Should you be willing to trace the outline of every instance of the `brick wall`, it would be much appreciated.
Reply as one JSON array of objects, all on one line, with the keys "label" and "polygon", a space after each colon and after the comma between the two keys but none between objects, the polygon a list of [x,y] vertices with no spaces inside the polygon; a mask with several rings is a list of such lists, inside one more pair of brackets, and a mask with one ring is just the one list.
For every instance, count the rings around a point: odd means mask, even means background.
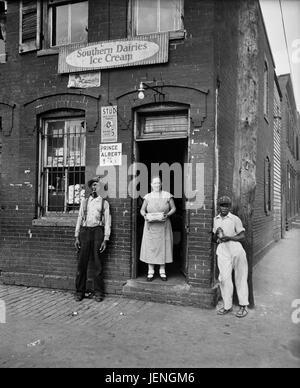
[{"label": "brick wall", "polygon": [[282,211],[282,192],[281,169],[281,109],[281,94],[278,83],[276,77],[274,84],[274,106],[273,110],[274,118],[274,175],[273,183],[274,191],[273,199],[274,223],[274,238],[276,242],[281,239],[282,233],[281,229],[282,225],[282,221],[281,217]]},{"label": "brick wall", "polygon": [[[191,106],[192,125],[191,142],[191,160],[205,164],[205,208],[190,211],[189,259],[188,280],[192,287],[209,289],[211,281],[211,257],[210,234],[213,212],[214,134],[214,44],[214,2],[190,0],[186,2],[185,17],[186,39],[170,42],[170,59],[168,64],[102,71],[102,86],[98,89],[83,91],[67,89],[68,76],[57,74],[58,55],[44,55],[31,52],[20,55],[18,51],[19,12],[17,2],[11,2],[8,6],[7,48],[9,61],[1,66],[0,77],[0,101],[7,99],[11,105],[15,104],[11,128],[7,123],[3,144],[3,173],[1,179],[0,197],[1,203],[0,269],[4,280],[11,283],[72,289],[76,267],[75,251],[73,246],[74,219],[71,226],[43,226],[35,221],[37,212],[38,143],[37,118],[50,110],[61,108],[81,109],[85,111],[87,122],[87,158],[86,177],[94,176],[98,163],[98,145],[100,141],[99,108],[110,103],[117,103],[123,108],[120,112],[132,112],[119,118],[119,140],[123,145],[123,152],[132,160],[133,131],[132,110],[138,103],[133,92],[126,100],[118,99],[122,94],[132,92],[142,81],[162,80],[165,85],[169,85],[168,95],[172,102],[185,102]],[[111,240],[105,258],[105,273],[107,292],[120,293],[125,282],[131,277],[132,257],[132,199],[110,199],[113,225]],[[107,1],[92,0],[90,6],[89,41],[125,38],[127,30],[127,0],[110,1],[110,9]],[[224,83],[231,84],[223,72]],[[229,127],[229,119],[225,118],[224,125]],[[231,154],[228,148],[224,155]]]},{"label": "brick wall", "polygon": [[297,184],[297,177],[295,177],[295,188],[293,191],[292,186],[289,186],[287,173],[288,165],[295,172],[299,174],[300,168],[300,161],[297,160],[296,152],[293,153],[291,148],[288,143],[289,132],[294,130],[295,135],[299,135],[300,131],[298,121],[298,116],[296,108],[295,99],[292,85],[290,75],[286,74],[279,77],[279,82],[282,93],[282,98],[281,111],[282,115],[281,126],[282,137],[281,146],[281,152],[282,156],[281,167],[282,184],[283,192],[282,227],[283,231],[290,229],[292,220],[299,212],[297,200],[298,197],[296,188]]},{"label": "brick wall", "polygon": [[[220,195],[227,195],[232,197],[233,183],[234,157],[234,137],[236,121],[236,106],[234,103],[237,98],[237,84],[236,79],[237,57],[236,53],[237,49],[237,36],[238,8],[235,1],[216,1],[216,24],[217,26],[215,34],[215,57],[216,75],[220,81],[218,112],[218,134],[219,156],[219,191]],[[228,27],[228,20],[230,20],[230,27]]]},{"label": "brick wall", "polygon": [[[256,170],[256,184],[255,201],[253,219],[253,241],[254,263],[256,263],[262,256],[268,247],[274,242],[273,229],[273,212],[274,208],[273,199],[273,186],[271,183],[271,210],[268,214],[265,210],[265,160],[267,156],[271,164],[271,182],[274,181],[273,171],[274,161],[274,151],[273,128],[274,122],[273,115],[274,93],[274,65],[268,41],[264,32],[265,31],[263,23],[261,18],[259,25],[259,52],[260,52],[258,65],[260,70],[259,73],[259,90],[258,95],[259,107],[257,141]],[[269,112],[268,116],[264,116],[264,71],[263,73],[265,59],[267,60],[269,71],[269,99],[268,103],[269,107]]]}]

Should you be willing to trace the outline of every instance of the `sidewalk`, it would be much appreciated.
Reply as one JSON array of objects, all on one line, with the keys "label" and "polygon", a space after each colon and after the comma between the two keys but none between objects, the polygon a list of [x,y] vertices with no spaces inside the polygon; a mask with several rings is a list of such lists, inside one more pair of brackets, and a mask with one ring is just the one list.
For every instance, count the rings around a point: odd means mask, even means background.
[{"label": "sidewalk", "polygon": [[108,297],[101,303],[97,304],[94,300],[86,299],[81,303],[74,302],[72,293],[66,292],[0,285],[0,299],[5,301],[7,313],[6,323],[0,323],[0,367],[107,367],[111,368],[128,367],[169,367],[173,368],[204,367],[300,367],[300,325],[292,322],[292,301],[300,298],[300,230],[296,229],[287,233],[286,238],[278,243],[254,269],[254,286],[256,307],[245,319],[239,319],[233,314],[224,317],[216,315],[215,310],[208,310],[132,300],[121,297]]}]

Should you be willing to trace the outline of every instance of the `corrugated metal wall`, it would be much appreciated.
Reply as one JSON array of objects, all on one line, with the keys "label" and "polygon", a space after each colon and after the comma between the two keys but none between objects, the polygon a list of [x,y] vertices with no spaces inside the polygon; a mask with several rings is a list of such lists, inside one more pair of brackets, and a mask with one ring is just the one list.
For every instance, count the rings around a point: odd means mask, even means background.
[{"label": "corrugated metal wall", "polygon": [[280,98],[276,83],[275,82],[274,89],[274,130],[274,152],[273,175],[273,192],[274,228],[274,238],[277,242],[281,237],[281,105]]}]

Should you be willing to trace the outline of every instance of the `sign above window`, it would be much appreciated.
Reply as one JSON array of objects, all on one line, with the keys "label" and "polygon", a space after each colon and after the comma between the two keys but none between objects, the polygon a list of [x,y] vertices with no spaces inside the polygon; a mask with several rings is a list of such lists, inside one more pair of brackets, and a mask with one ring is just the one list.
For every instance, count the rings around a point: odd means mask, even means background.
[{"label": "sign above window", "polygon": [[94,69],[105,69],[121,67],[136,66],[163,63],[168,62],[168,55],[169,33],[155,34],[144,36],[139,36],[132,39],[127,39],[115,41],[110,41],[95,43],[88,45],[76,44],[61,47],[59,54],[58,73],[69,73]]},{"label": "sign above window", "polygon": [[81,88],[100,87],[101,85],[101,75],[100,70],[99,72],[95,72],[76,74],[69,74],[69,77],[68,88]]}]

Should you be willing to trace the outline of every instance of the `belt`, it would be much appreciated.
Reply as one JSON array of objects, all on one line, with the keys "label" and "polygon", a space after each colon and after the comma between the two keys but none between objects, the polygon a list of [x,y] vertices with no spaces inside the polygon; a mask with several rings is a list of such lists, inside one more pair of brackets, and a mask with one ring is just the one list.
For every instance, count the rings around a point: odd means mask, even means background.
[{"label": "belt", "polygon": [[104,228],[104,225],[103,224],[99,224],[99,225],[91,227],[85,226],[81,226],[81,229],[86,229],[90,230],[94,229],[99,228],[99,227]]}]

